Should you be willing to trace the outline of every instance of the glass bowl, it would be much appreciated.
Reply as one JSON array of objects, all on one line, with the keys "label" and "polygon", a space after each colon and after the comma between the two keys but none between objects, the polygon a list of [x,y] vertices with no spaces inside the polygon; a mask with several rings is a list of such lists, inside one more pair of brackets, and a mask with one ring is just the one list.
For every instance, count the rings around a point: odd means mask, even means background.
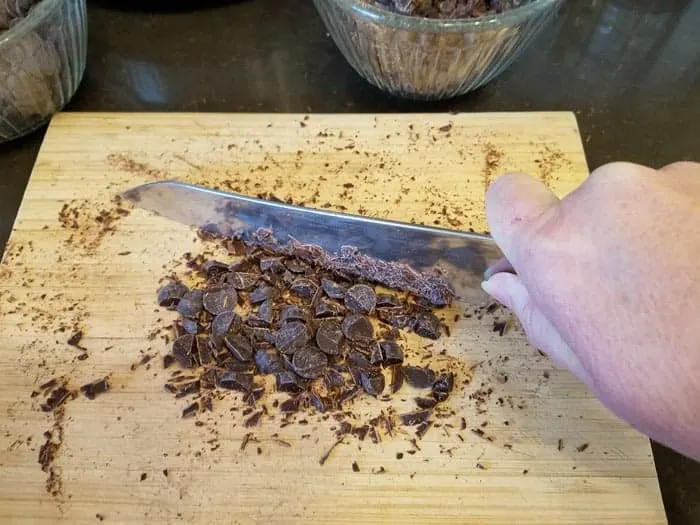
[{"label": "glass bowl", "polygon": [[564,0],[523,0],[520,6],[500,13],[470,19],[435,19],[404,15],[362,0],[313,0],[331,36],[346,59],[355,70],[370,83],[393,94],[409,98],[432,100],[451,98],[471,91],[485,84],[501,73],[526,49],[545,26],[553,19]]},{"label": "glass bowl", "polygon": [[65,106],[75,93],[85,71],[87,39],[86,0],[42,0],[32,8],[28,15],[7,30],[0,33],[0,143],[25,135],[39,127]]}]

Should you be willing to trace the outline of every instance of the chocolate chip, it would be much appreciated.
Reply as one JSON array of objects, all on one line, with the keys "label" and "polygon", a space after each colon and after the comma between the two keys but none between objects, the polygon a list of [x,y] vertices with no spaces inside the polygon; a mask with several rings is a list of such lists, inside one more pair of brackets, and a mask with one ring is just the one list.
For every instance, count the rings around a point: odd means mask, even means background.
[{"label": "chocolate chip", "polygon": [[373,369],[371,370],[362,370],[360,373],[360,381],[363,388],[367,393],[376,397],[380,395],[384,391],[385,383],[384,375],[379,370]]},{"label": "chocolate chip", "polygon": [[251,340],[252,344],[261,345],[264,343],[266,345],[274,345],[275,341],[275,335],[268,327],[252,327],[244,324],[241,329],[242,333]]},{"label": "chocolate chip", "polygon": [[326,279],[321,279],[321,285],[323,290],[327,296],[333,299],[344,299],[346,291],[345,287],[333,281]]},{"label": "chocolate chip", "polygon": [[212,335],[217,338],[221,338],[229,332],[239,332],[242,321],[239,315],[231,311],[226,311],[216,316],[212,321],[211,328]]},{"label": "chocolate chip", "polygon": [[253,304],[258,304],[263,302],[269,299],[275,299],[279,297],[280,293],[278,289],[270,286],[266,284],[262,284],[251,292],[248,297],[249,302]]},{"label": "chocolate chip", "polygon": [[365,355],[360,352],[356,350],[354,350],[348,354],[347,359],[348,363],[357,368],[362,370],[371,369],[371,364]]},{"label": "chocolate chip", "polygon": [[276,313],[273,307],[273,303],[270,299],[262,303],[259,308],[258,314],[260,318],[270,324],[274,323],[275,313]]},{"label": "chocolate chip", "polygon": [[194,336],[190,334],[186,334],[176,339],[173,344],[173,350],[172,348],[173,355],[182,368],[192,368],[194,363],[191,357],[194,344]]},{"label": "chocolate chip", "polygon": [[229,266],[225,264],[215,260],[209,260],[202,265],[202,269],[205,273],[208,278],[214,278],[219,276],[229,271]]},{"label": "chocolate chip", "polygon": [[401,308],[402,304],[400,300],[395,295],[387,294],[377,294],[376,305],[377,308],[381,308],[385,307],[390,308]]},{"label": "chocolate chip", "polygon": [[201,384],[199,380],[194,380],[179,384],[175,388],[176,394],[176,398],[181,398],[191,394],[199,393]]},{"label": "chocolate chip", "polygon": [[312,281],[308,279],[304,278],[300,278],[293,281],[289,287],[290,292],[300,297],[308,299],[312,298],[315,294],[318,287],[318,285]]},{"label": "chocolate chip", "polygon": [[449,393],[452,391],[454,384],[454,373],[449,373],[440,376],[433,384],[432,389],[435,392],[445,393]]},{"label": "chocolate chip", "polygon": [[278,274],[282,274],[286,269],[282,262],[281,258],[275,257],[266,257],[260,259],[259,264],[260,269],[262,272],[266,272]]},{"label": "chocolate chip", "polygon": [[248,392],[252,390],[253,386],[253,378],[252,374],[242,372],[228,371],[219,375],[218,380],[218,386],[225,389],[241,391],[242,392]]},{"label": "chocolate chip", "polygon": [[234,310],[238,301],[238,296],[235,289],[231,287],[217,287],[211,288],[203,294],[203,306],[208,312],[215,316],[225,312]]},{"label": "chocolate chip", "polygon": [[285,368],[284,361],[278,352],[273,349],[262,349],[256,351],[254,356],[256,365],[261,374],[270,374],[282,372]]},{"label": "chocolate chip", "polygon": [[306,322],[308,318],[307,311],[303,310],[296,305],[286,305],[282,310],[280,316],[280,321],[284,322],[297,320]]},{"label": "chocolate chip", "polygon": [[335,302],[322,299],[317,305],[315,309],[315,317],[320,318],[336,317],[343,314],[344,308],[339,304]]},{"label": "chocolate chip", "polygon": [[369,319],[361,314],[350,314],[344,318],[341,326],[343,333],[348,340],[359,342],[368,342],[372,340],[374,335],[374,329]]},{"label": "chocolate chip", "polygon": [[192,318],[197,317],[203,308],[203,292],[200,290],[194,290],[185,294],[180,300],[177,306],[177,312],[182,316]]},{"label": "chocolate chip", "polygon": [[417,397],[415,400],[417,406],[421,409],[431,409],[436,406],[438,402],[435,398]]},{"label": "chocolate chip", "polygon": [[184,285],[180,283],[171,283],[160,288],[158,292],[158,302],[159,306],[168,308],[169,309],[174,309],[178,304],[181,298],[188,292],[188,288]]},{"label": "chocolate chip", "polygon": [[185,333],[193,335],[197,334],[199,327],[198,323],[195,319],[187,318],[182,318],[181,323],[182,327]]},{"label": "chocolate chip", "polygon": [[254,373],[255,369],[254,363],[251,361],[240,361],[230,356],[226,359],[219,363],[227,370],[233,372],[238,372],[243,373],[250,374]]},{"label": "chocolate chip", "polygon": [[253,288],[258,281],[260,277],[258,274],[246,272],[235,272],[237,273],[230,274],[227,278],[227,282],[237,290],[248,290]]},{"label": "chocolate chip", "polygon": [[391,367],[391,376],[390,389],[392,394],[398,392],[403,384],[404,376],[403,371],[401,367],[397,365]]},{"label": "chocolate chip", "polygon": [[321,323],[316,333],[316,342],[319,348],[324,352],[330,355],[339,355],[344,338],[341,326],[339,322],[335,320],[326,320]]},{"label": "chocolate chip", "polygon": [[292,354],[298,349],[304,346],[310,340],[311,336],[309,328],[303,323],[299,321],[292,321],[282,325],[276,334],[275,345],[280,352],[287,354]]},{"label": "chocolate chip", "polygon": [[361,388],[361,377],[362,369],[352,364],[348,363],[347,369],[351,376],[354,384]]},{"label": "chocolate chip", "polygon": [[380,343],[382,354],[382,360],[385,365],[390,365],[399,364],[403,362],[404,358],[404,354],[402,349],[397,343],[393,341],[389,341],[385,340]]},{"label": "chocolate chip", "polygon": [[407,383],[413,387],[422,389],[429,388],[432,386],[435,380],[435,374],[431,369],[413,366],[407,366],[402,369]]},{"label": "chocolate chip", "polygon": [[328,365],[328,359],[326,355],[318,349],[313,347],[307,347],[297,350],[294,354],[292,360],[292,364],[297,374],[304,378],[313,379],[321,376],[324,372]]},{"label": "chocolate chip", "polygon": [[280,411],[284,413],[291,413],[299,411],[299,400],[296,398],[290,398],[281,403],[279,406]]},{"label": "chocolate chip", "polygon": [[328,369],[325,374],[326,381],[328,388],[337,388],[345,386],[345,377],[341,373],[337,371],[332,369]]},{"label": "chocolate chip", "polygon": [[369,342],[370,355],[369,360],[371,364],[376,365],[380,364],[383,360],[382,350],[379,343],[375,341]]},{"label": "chocolate chip", "polygon": [[321,396],[314,392],[313,391],[310,395],[309,399],[311,403],[318,412],[323,413],[327,411],[329,402],[328,399]]},{"label": "chocolate chip", "polygon": [[268,299],[261,304],[257,312],[248,316],[247,323],[256,327],[269,327],[273,323],[274,317],[274,311],[272,307],[272,301]]},{"label": "chocolate chip", "polygon": [[421,312],[415,315],[413,327],[415,333],[422,337],[433,339],[438,339],[440,336],[440,321],[435,315],[429,312]]},{"label": "chocolate chip", "polygon": [[413,412],[400,415],[400,420],[403,425],[408,426],[414,426],[418,425],[427,421],[430,416],[431,412],[430,410],[419,410]]},{"label": "chocolate chip", "polygon": [[198,360],[201,365],[209,364],[214,361],[214,357],[208,336],[202,334],[195,338],[196,344]]},{"label": "chocolate chip", "polygon": [[284,264],[289,271],[296,274],[305,273],[309,269],[307,265],[301,261],[297,259],[292,258],[284,261]]},{"label": "chocolate chip", "polygon": [[344,298],[345,305],[350,312],[356,313],[369,314],[374,310],[377,298],[375,292],[370,286],[363,284],[357,284],[348,289]]},{"label": "chocolate chip", "polygon": [[250,361],[253,356],[253,350],[249,340],[239,334],[233,334],[229,333],[224,338],[224,343],[231,354],[234,358],[240,361]]},{"label": "chocolate chip", "polygon": [[282,392],[297,393],[302,392],[304,385],[303,381],[295,372],[288,370],[284,370],[276,375],[276,390]]}]

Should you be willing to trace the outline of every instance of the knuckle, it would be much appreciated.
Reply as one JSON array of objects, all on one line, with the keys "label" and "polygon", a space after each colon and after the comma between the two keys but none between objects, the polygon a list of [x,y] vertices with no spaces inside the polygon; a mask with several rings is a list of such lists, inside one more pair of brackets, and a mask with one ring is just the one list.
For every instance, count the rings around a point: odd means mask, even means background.
[{"label": "knuckle", "polygon": [[689,161],[677,161],[666,165],[662,167],[659,171],[664,172],[690,172],[694,174],[700,173],[700,163]]}]

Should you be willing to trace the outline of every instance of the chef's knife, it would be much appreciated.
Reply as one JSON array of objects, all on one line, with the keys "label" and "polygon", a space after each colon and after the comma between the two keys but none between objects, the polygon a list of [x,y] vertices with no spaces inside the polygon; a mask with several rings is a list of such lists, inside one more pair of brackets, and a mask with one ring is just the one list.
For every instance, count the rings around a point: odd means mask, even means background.
[{"label": "chef's knife", "polygon": [[480,288],[486,270],[495,263],[502,267],[502,254],[492,239],[487,236],[309,208],[222,192],[174,181],[164,181],[138,186],[124,193],[124,197],[139,207],[184,224],[226,236],[240,235],[244,238],[260,228],[272,230],[276,239],[286,242],[291,237],[304,244],[317,244],[330,253],[338,253],[341,247],[348,245],[358,248],[361,253],[384,261],[404,263],[420,273],[437,265],[444,271],[459,301],[482,302],[487,298]]}]

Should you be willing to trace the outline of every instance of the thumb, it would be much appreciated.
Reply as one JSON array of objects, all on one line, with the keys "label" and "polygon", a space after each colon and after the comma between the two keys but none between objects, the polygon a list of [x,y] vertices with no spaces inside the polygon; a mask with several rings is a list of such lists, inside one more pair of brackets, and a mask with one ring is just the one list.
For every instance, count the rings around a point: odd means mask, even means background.
[{"label": "thumb", "polygon": [[520,274],[519,263],[522,263],[523,255],[522,250],[525,246],[532,248],[531,243],[533,223],[548,211],[554,209],[560,200],[542,182],[522,173],[512,173],[497,178],[489,188],[486,197],[486,213],[490,231],[494,239],[508,260]]},{"label": "thumb", "polygon": [[556,364],[569,370],[584,382],[590,384],[588,374],[578,358],[569,345],[535,303],[522,282],[519,276],[509,273],[497,273],[481,285],[484,291],[513,311],[518,318],[530,342],[537,348],[548,354]]}]

